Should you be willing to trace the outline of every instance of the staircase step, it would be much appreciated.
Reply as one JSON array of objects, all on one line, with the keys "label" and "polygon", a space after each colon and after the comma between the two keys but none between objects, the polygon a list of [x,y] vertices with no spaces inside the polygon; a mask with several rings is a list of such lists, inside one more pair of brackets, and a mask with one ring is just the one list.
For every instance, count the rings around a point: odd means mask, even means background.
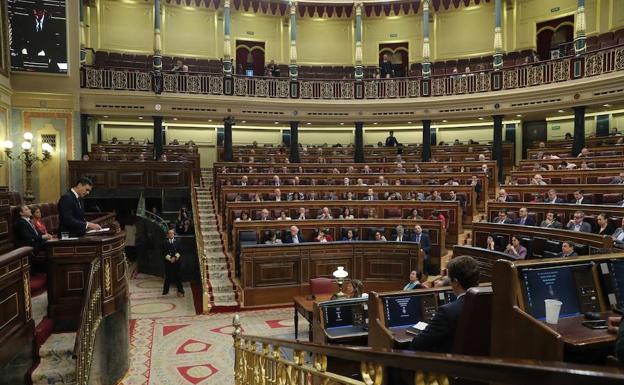
[{"label": "staircase step", "polygon": [[40,357],[44,358],[51,355],[56,356],[67,357],[71,358],[73,354],[76,333],[60,333],[56,334],[52,334],[40,348],[39,353]]},{"label": "staircase step", "polygon": [[33,385],[39,385],[58,384],[71,385],[76,384],[76,361],[72,358],[76,333],[62,333],[60,334],[52,334],[40,348],[39,353],[41,360],[39,364],[32,374],[31,378]]}]

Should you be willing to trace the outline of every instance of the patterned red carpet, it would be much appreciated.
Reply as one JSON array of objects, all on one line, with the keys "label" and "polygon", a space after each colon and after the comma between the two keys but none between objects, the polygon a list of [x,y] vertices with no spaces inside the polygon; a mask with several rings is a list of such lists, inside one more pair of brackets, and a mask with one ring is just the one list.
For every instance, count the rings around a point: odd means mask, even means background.
[{"label": "patterned red carpet", "polygon": [[[162,280],[156,277],[137,275],[130,280],[131,322],[130,370],[120,384],[127,385],[194,385],[215,384],[226,385],[233,384],[233,375],[232,320],[234,313],[220,313],[208,315],[195,315],[190,287],[185,286],[186,296],[182,298],[177,298],[173,287],[168,296],[161,296]],[[294,339],[293,308],[278,309],[240,312],[243,333],[248,334]],[[300,320],[300,335],[307,335],[307,325]]]}]

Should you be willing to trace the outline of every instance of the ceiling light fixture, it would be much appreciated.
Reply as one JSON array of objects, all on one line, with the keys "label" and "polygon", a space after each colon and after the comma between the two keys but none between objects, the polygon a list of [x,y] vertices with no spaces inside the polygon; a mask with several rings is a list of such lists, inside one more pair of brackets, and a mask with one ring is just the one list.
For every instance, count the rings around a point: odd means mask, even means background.
[{"label": "ceiling light fixture", "polygon": [[560,113],[564,113],[565,111],[561,109],[557,111]]},{"label": "ceiling light fixture", "polygon": [[138,117],[139,120],[143,120],[143,117],[141,116]]},{"label": "ceiling light fixture", "polygon": [[605,107],[611,107],[612,105],[608,103],[602,105]]},{"label": "ceiling light fixture", "polygon": [[484,120],[484,118],[483,117],[479,117],[478,120]]}]

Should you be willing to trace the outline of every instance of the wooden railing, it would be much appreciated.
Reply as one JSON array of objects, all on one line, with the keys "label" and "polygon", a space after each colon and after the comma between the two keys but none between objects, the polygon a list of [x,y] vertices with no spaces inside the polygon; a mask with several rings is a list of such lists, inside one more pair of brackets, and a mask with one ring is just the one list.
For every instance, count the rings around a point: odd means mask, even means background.
[{"label": "wooden railing", "polygon": [[74,347],[74,355],[76,358],[76,380],[78,385],[85,385],[89,383],[89,377],[95,343],[96,332],[103,316],[102,312],[101,301],[102,294],[101,273],[101,262],[99,256],[91,261],[86,290],[80,316],[80,326],[76,336]]},{"label": "wooden railing", "polygon": [[[457,95],[523,88],[550,84],[624,70],[624,45],[603,50],[589,53],[579,57],[567,57],[535,63],[529,63],[497,71],[491,70],[462,74],[454,74],[437,76],[427,79],[421,77],[384,79],[369,79],[361,81],[350,79],[335,80],[327,79],[301,79],[292,81],[288,78],[252,77],[236,75],[229,78],[219,74],[197,73],[162,73],[162,92],[169,93],[246,96],[244,97],[338,100],[416,98],[420,97]],[[153,91],[154,73],[150,71],[102,69],[83,66],[81,76],[81,88],[139,91]]]},{"label": "wooden railing", "polygon": [[201,230],[199,215],[199,209],[197,201],[197,195],[194,177],[192,174],[191,179],[191,202],[193,219],[195,226],[195,236],[198,261],[201,279],[202,299],[202,313],[208,313],[211,307],[210,300],[210,295],[207,289],[208,287],[208,279],[206,269],[207,263],[204,246],[203,236]]},{"label": "wooden railing", "polygon": [[[357,347],[323,345],[255,336],[243,336],[239,316],[235,315],[233,320],[234,368],[234,381],[235,385],[278,384],[309,384],[324,383],[352,385],[381,385],[387,376],[387,367],[413,371],[415,375],[412,383],[416,385],[435,384],[447,384],[454,378],[476,381],[480,383],[495,383],[509,385],[539,384],[544,385],[576,385],[581,384],[604,385],[624,382],[624,374],[617,369],[613,368],[522,360],[502,359],[483,357],[413,352]],[[328,362],[336,359],[350,361],[359,365],[359,379],[353,379],[342,373],[337,373]]]}]

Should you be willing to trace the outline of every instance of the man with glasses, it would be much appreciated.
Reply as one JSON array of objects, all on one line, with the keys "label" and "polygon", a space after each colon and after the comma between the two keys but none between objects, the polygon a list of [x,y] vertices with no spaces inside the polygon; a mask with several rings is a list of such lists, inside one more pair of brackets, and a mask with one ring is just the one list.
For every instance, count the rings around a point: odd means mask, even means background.
[{"label": "man with glasses", "polygon": [[573,219],[570,220],[566,226],[566,229],[570,231],[592,233],[591,225],[584,221],[584,213],[581,211],[575,211]]}]

